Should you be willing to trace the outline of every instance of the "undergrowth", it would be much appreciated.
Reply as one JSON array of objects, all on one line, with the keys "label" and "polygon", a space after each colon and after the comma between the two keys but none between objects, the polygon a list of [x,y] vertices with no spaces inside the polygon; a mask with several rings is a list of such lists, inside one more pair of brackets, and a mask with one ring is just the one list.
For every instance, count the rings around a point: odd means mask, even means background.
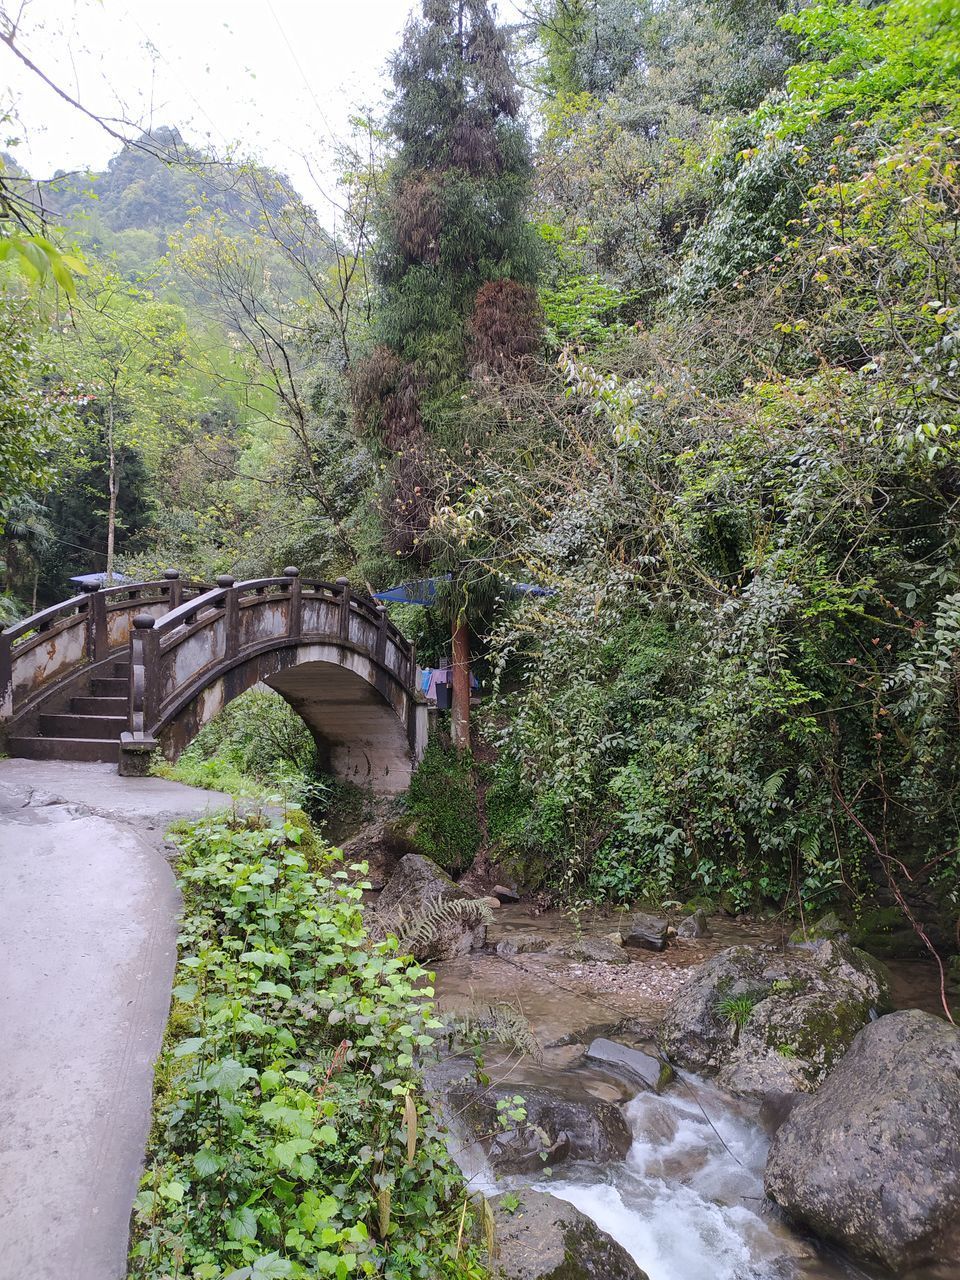
[{"label": "undergrowth", "polygon": [[305,824],[298,820],[276,827],[219,816],[178,830],[178,875],[184,908],[173,1009],[157,1071],[154,1122],[145,1174],[135,1204],[129,1276],[144,1280],[213,1280],[319,1276],[450,1277],[477,1280],[485,1273],[469,1240],[470,1201],[422,1092],[417,1066],[441,1026],[432,1013],[430,976],[409,957],[399,955],[395,938],[373,943],[366,935],[360,908],[362,892],[343,872],[324,873],[328,853],[311,839],[309,860],[304,851]]}]

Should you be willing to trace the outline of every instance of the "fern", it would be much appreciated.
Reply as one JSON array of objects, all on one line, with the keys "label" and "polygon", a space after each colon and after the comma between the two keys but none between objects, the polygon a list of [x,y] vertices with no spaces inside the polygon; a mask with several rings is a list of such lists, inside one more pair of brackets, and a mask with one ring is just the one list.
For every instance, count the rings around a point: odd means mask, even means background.
[{"label": "fern", "polygon": [[446,1019],[446,1034],[450,1053],[473,1048],[480,1042],[495,1042],[516,1050],[539,1064],[543,1059],[543,1049],[533,1033],[529,1023],[519,1007],[508,1002],[502,1002],[459,1011],[454,1017]]},{"label": "fern", "polygon": [[402,949],[418,953],[429,950],[448,930],[458,927],[473,928],[490,923],[492,916],[491,908],[481,900],[465,898],[461,899],[439,899],[408,917],[400,914],[396,922],[396,933]]}]

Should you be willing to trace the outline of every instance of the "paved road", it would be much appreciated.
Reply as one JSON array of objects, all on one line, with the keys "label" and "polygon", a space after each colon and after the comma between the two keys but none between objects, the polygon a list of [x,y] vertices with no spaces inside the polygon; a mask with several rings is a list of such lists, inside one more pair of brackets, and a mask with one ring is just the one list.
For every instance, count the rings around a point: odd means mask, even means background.
[{"label": "paved road", "polygon": [[140,1173],[149,1121],[153,1065],[165,1025],[174,963],[178,896],[172,872],[163,854],[163,834],[170,821],[230,804],[229,797],[158,779],[121,779],[113,766],[0,760],[0,1280],[116,1280],[124,1275],[129,1216]]}]

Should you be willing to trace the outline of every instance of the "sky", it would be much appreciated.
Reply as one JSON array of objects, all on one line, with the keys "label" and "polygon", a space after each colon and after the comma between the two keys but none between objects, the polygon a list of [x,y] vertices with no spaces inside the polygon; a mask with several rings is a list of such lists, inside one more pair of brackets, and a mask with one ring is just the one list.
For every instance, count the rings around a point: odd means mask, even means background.
[{"label": "sky", "polygon": [[[334,140],[347,134],[351,117],[380,103],[389,81],[385,63],[398,43],[412,0],[0,0],[0,13],[17,19],[19,47],[55,82],[95,113],[123,118],[144,126],[178,125],[189,142],[212,146],[219,155],[237,147],[287,173],[307,200],[320,204],[332,181]],[[32,176],[44,179],[59,169],[102,169],[119,144],[58,96],[0,45],[0,110],[14,109],[0,148],[18,138],[13,155]],[[501,19],[516,18],[512,0],[499,0]]]}]

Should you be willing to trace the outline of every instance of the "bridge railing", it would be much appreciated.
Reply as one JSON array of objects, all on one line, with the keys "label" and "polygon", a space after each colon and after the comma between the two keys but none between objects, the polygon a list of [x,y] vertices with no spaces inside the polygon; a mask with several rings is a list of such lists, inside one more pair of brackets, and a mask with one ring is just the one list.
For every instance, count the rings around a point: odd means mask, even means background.
[{"label": "bridge railing", "polygon": [[208,589],[205,584],[182,579],[176,570],[167,570],[162,579],[91,589],[51,607],[44,609],[0,632],[0,721],[24,716],[61,682],[80,668],[126,651],[135,615],[159,616]]},{"label": "bridge railing", "polygon": [[178,710],[224,672],[261,653],[299,642],[328,642],[344,645],[371,657],[407,688],[412,688],[416,677],[416,652],[387,616],[386,608],[367,597],[353,594],[346,578],[333,583],[301,579],[298,570],[290,566],[281,576],[238,582],[228,575],[217,579],[217,586],[184,602],[158,618],[147,612],[134,617],[130,641],[130,729],[123,742],[127,750],[149,750],[155,745],[158,732]]}]

